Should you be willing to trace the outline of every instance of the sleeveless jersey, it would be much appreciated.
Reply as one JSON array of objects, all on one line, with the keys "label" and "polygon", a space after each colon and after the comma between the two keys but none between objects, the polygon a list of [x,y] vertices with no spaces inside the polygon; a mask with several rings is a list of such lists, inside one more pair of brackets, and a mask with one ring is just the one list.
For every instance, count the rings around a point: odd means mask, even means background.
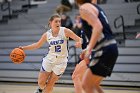
[{"label": "sleeveless jersey", "polygon": [[59,57],[68,57],[68,40],[65,35],[64,31],[65,27],[60,27],[60,29],[57,36],[55,38],[52,34],[52,29],[48,30],[46,33],[47,37],[47,41],[49,44],[49,51],[48,55]]},{"label": "sleeveless jersey", "polygon": [[[98,40],[98,41],[95,46],[96,46],[105,40],[109,40],[114,38],[110,27],[109,25],[108,20],[105,13],[104,12],[98,5],[92,4],[94,6],[98,9],[99,13],[98,17],[103,27],[103,30],[99,39]],[[82,29],[85,33],[89,41],[91,37],[92,29],[93,29],[95,28],[91,28],[93,27],[87,23],[83,18],[82,21],[82,25],[83,25]]]}]

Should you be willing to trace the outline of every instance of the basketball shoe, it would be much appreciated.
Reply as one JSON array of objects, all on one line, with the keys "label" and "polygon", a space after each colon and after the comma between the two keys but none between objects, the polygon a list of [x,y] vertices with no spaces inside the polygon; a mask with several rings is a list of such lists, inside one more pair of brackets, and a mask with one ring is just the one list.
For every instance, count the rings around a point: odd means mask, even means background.
[{"label": "basketball shoe", "polygon": [[42,90],[43,89],[38,88],[37,89],[34,93],[43,93]]}]

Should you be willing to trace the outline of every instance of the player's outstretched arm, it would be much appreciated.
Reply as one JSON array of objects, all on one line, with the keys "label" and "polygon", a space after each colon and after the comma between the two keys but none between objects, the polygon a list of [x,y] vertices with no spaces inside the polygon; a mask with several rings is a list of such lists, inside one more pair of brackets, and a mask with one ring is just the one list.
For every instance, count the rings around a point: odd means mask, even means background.
[{"label": "player's outstretched arm", "polygon": [[69,37],[76,41],[75,46],[79,48],[81,48],[82,40],[80,37],[75,34],[72,30],[65,28],[65,33],[66,37]]},{"label": "player's outstretched arm", "polygon": [[20,46],[19,48],[23,49],[24,50],[32,50],[40,48],[46,41],[47,36],[45,32],[40,39],[39,41],[38,39],[38,42],[25,46]]}]

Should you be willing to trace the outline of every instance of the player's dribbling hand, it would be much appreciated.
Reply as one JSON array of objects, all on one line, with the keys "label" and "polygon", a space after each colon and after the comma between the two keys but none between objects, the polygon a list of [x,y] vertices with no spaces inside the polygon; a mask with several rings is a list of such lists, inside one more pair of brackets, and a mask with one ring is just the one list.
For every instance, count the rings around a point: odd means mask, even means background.
[{"label": "player's dribbling hand", "polygon": [[21,46],[17,47],[22,50],[23,50],[23,47]]}]

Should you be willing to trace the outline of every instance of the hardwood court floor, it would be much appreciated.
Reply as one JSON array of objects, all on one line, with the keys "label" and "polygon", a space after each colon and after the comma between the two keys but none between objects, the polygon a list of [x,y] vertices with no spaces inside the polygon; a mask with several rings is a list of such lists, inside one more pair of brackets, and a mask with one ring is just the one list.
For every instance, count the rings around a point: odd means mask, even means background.
[{"label": "hardwood court floor", "polygon": [[[26,84],[28,83],[24,84],[16,83],[18,84],[13,83],[15,84],[11,83],[1,83],[0,81],[0,93],[34,93],[34,92],[37,87],[37,85],[35,84]],[[115,87],[117,88],[113,87],[114,88],[108,87],[103,87],[105,91],[105,93],[140,93],[140,89],[138,88],[123,88],[119,87],[121,88]],[[54,86],[54,90],[53,93],[74,93],[74,89],[73,86],[68,87],[68,86],[65,87],[60,85],[55,87]]]}]

